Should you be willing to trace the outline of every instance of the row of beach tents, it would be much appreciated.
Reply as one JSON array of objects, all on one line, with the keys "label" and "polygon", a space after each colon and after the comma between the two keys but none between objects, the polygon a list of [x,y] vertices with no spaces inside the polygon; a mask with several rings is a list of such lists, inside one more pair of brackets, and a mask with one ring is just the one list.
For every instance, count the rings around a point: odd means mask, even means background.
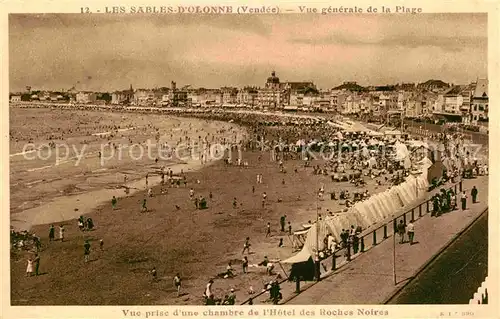
[{"label": "row of beach tents", "polygon": [[281,262],[287,264],[304,262],[315,256],[317,249],[321,250],[325,250],[323,240],[328,234],[332,234],[336,241],[340,242],[340,234],[343,229],[350,229],[352,224],[356,227],[360,226],[364,230],[374,226],[383,221],[418,199],[419,197],[424,196],[429,186],[427,178],[427,170],[433,164],[428,158],[424,158],[419,164],[421,174],[408,176],[404,182],[385,191],[372,196],[365,201],[359,202],[349,209],[348,211],[329,216],[319,221],[310,227],[304,235],[306,237],[301,251],[295,255]]}]

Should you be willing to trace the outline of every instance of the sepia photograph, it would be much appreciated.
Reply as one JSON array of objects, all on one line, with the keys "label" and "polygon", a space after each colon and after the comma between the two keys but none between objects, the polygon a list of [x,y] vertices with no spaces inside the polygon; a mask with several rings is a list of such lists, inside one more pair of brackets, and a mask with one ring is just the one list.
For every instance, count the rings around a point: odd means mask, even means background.
[{"label": "sepia photograph", "polygon": [[[262,316],[288,316],[292,305],[358,305],[355,311],[328,306],[316,312],[316,316],[388,315],[387,310],[374,310],[373,305],[487,305],[492,284],[488,253],[489,125],[488,26],[488,13],[427,13],[403,6],[387,14],[343,13],[329,6],[314,14],[274,14],[275,7],[110,7],[98,8],[81,8],[82,13],[9,13],[8,18],[8,123],[10,227],[10,306],[110,306],[131,305],[202,306],[279,305],[263,311]],[[230,315],[233,308],[209,307],[205,316]],[[241,9],[260,14],[232,14]],[[127,309],[121,316],[134,316]]]}]

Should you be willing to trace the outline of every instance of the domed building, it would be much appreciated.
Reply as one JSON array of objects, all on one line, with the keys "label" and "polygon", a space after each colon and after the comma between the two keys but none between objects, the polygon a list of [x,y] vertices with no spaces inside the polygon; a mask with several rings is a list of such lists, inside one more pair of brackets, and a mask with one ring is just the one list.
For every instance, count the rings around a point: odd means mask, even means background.
[{"label": "domed building", "polygon": [[268,88],[275,89],[279,89],[280,87],[280,79],[276,76],[276,72],[274,71],[272,71],[271,76],[267,78],[267,81],[265,87]]}]

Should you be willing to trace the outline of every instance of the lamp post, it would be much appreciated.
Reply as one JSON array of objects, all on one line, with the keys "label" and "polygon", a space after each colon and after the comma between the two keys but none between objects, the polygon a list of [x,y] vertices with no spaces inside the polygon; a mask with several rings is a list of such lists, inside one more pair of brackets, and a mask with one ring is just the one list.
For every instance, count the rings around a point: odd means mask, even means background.
[{"label": "lamp post", "polygon": [[319,233],[320,229],[319,224],[319,202],[318,204],[319,196],[319,191],[318,189],[318,194],[316,200],[316,243],[315,264],[315,269],[316,281],[320,281],[320,268],[319,249]]},{"label": "lamp post", "polygon": [[397,221],[398,220],[394,219],[394,225],[393,244],[393,277],[394,285],[397,285],[396,266],[396,239],[397,225]]}]

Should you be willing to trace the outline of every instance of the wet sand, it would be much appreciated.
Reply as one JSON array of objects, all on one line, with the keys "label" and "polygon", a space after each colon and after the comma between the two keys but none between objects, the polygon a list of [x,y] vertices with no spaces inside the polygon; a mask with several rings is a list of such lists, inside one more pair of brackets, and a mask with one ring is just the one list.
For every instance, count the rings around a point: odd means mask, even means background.
[{"label": "wet sand", "polygon": [[[156,149],[151,151],[153,158],[139,153],[148,151],[145,143],[149,140],[153,142],[159,132],[160,142],[175,145],[180,136],[189,136],[193,139],[206,134],[223,136],[215,133],[223,127],[228,127],[227,137],[231,138],[234,132],[244,132],[235,125],[219,122],[210,122],[193,119],[180,119],[164,115],[124,114],[120,113],[53,110],[47,109],[23,109],[11,108],[11,154],[10,158],[11,178],[11,225],[16,229],[29,229],[34,225],[67,220],[88,213],[113,196],[121,197],[125,195],[125,187],[130,187],[130,195],[145,188],[145,174],[150,173],[150,186],[158,184],[160,180],[158,173],[161,167],[168,167],[176,173],[198,169],[203,166],[196,157],[176,158],[154,161]],[[31,149],[45,145],[51,141],[62,146],[52,150],[43,146],[41,151],[23,152],[24,145],[32,143]],[[114,143],[122,147],[115,150],[106,143]],[[108,130],[110,126],[121,126],[116,130]],[[128,178],[127,184],[123,179],[126,174]],[[102,160],[98,155],[102,150]]]}]

